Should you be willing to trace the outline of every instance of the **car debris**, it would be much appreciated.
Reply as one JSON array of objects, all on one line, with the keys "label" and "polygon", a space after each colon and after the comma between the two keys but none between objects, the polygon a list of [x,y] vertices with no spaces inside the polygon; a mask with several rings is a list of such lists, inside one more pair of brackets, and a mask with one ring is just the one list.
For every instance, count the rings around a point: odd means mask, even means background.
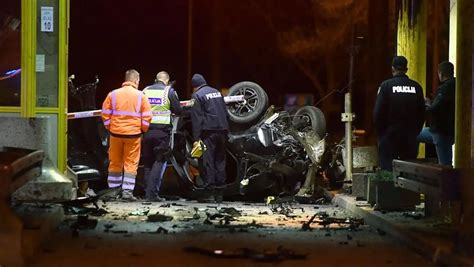
[{"label": "car debris", "polygon": [[126,234],[129,232],[126,230],[110,230],[111,233],[118,234]]},{"label": "car debris", "polygon": [[218,211],[221,213],[225,213],[233,217],[238,217],[242,216],[242,215],[241,211],[239,211],[236,209],[232,207],[224,207],[226,208],[222,208]]},{"label": "car debris", "polygon": [[153,232],[149,232],[152,234],[168,234],[169,232],[169,230],[165,228],[164,228],[161,226],[159,226],[157,230]]},{"label": "car debris", "polygon": [[150,211],[150,208],[148,207],[146,207],[142,209],[139,209],[132,211],[127,214],[130,216],[147,216]]},{"label": "car debris", "polygon": [[[313,215],[308,221],[303,223],[301,229],[303,231],[312,231],[313,228],[311,226],[312,223],[317,223],[325,229],[329,229],[329,226],[333,224],[342,225],[349,225],[345,227],[332,228],[335,230],[338,229],[342,230],[343,229],[347,229],[353,231],[357,230],[358,227],[364,224],[364,219],[358,219],[350,217],[348,218],[342,218],[330,217],[327,212],[318,212]],[[332,214],[336,214],[335,212]]]},{"label": "car debris", "polygon": [[172,221],[173,219],[173,217],[172,216],[168,216],[163,214],[160,214],[158,211],[157,213],[149,215],[148,216],[147,221],[150,222],[159,222]]},{"label": "car debris", "polygon": [[92,229],[96,228],[98,221],[97,219],[90,219],[89,220],[88,215],[78,215],[77,220],[77,221],[72,224],[71,227],[73,229],[77,230]]},{"label": "car debris", "polygon": [[215,258],[224,259],[249,259],[253,261],[262,262],[281,262],[287,260],[303,260],[307,258],[307,254],[298,254],[292,250],[284,248],[280,246],[275,250],[270,250],[258,251],[254,249],[246,248],[242,248],[235,250],[231,251],[227,251],[219,249],[208,249],[197,247],[186,247],[182,250],[189,253],[195,253]]},{"label": "car debris", "polygon": [[109,199],[113,199],[118,195],[120,194],[121,190],[121,188],[112,188],[108,189],[105,189],[97,193],[96,195],[92,196],[80,197],[76,199],[66,201],[58,202],[58,204],[60,204],[67,208],[70,207],[77,207],[81,208],[86,204],[93,204],[97,210],[98,209],[99,209],[98,203],[97,203],[99,200],[106,201]]},{"label": "car debris", "polygon": [[109,213],[108,211],[102,208],[98,208],[98,210],[95,206],[94,208],[88,207],[65,206],[63,206],[65,213],[66,214],[71,215],[85,215],[87,214],[93,216],[99,217]]},{"label": "car debris", "polygon": [[418,212],[406,212],[402,214],[404,215],[403,216],[407,218],[411,218],[415,220],[421,220],[419,219],[423,218],[423,214]]},{"label": "car debris", "polygon": [[317,213],[313,215],[307,222],[303,223],[301,230],[304,231],[312,231],[312,229],[311,225],[315,219],[318,214],[319,213]]},{"label": "car debris", "polygon": [[228,229],[232,228],[237,229],[249,229],[264,228],[266,227],[262,224],[258,223],[254,220],[250,223],[242,224],[233,224],[233,225],[229,223],[225,224],[227,223],[216,225],[215,224],[215,228],[223,228]]},{"label": "car debris", "polygon": [[297,217],[299,216],[297,216],[292,214],[294,209],[293,204],[299,204],[295,201],[293,196],[289,197],[281,197],[283,198],[278,197],[274,197],[270,196],[271,197],[267,197],[267,204],[271,206],[270,207],[271,211],[275,214],[280,214],[284,215],[289,218],[293,219]]}]

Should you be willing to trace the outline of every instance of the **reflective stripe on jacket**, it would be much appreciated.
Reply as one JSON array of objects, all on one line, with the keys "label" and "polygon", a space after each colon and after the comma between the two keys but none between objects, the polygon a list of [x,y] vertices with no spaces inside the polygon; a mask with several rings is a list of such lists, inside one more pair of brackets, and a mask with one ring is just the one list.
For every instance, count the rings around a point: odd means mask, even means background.
[{"label": "reflective stripe on jacket", "polygon": [[171,123],[171,116],[169,94],[170,86],[167,86],[162,89],[160,88],[147,87],[143,92],[148,97],[151,107],[152,114],[152,118],[151,123],[156,124],[165,124],[167,125]]},{"label": "reflective stripe on jacket", "polygon": [[110,92],[105,100],[104,100],[102,108],[102,118],[105,126],[112,134],[121,135],[138,135],[148,130],[152,114],[150,104],[147,97],[140,91],[136,89],[136,85],[130,82],[126,82],[122,84],[123,87]]}]

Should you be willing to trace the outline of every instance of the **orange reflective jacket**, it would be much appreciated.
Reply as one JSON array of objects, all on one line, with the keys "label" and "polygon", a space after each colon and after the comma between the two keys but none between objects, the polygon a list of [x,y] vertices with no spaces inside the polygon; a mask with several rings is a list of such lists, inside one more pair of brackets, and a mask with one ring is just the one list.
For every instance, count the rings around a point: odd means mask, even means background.
[{"label": "orange reflective jacket", "polygon": [[105,127],[109,130],[111,134],[122,135],[138,135],[144,132],[148,131],[149,125],[152,117],[151,108],[147,97],[140,91],[136,89],[137,86],[131,82],[126,82],[122,84],[123,87],[110,92],[104,101],[102,107],[102,117]]}]

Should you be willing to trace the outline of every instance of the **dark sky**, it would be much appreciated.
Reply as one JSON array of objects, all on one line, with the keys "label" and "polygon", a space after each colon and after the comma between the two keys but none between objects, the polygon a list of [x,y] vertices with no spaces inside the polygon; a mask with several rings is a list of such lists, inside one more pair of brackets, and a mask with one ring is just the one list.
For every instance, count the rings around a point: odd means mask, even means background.
[{"label": "dark sky", "polygon": [[[142,86],[151,83],[156,72],[166,69],[177,83],[178,92],[185,97],[186,76],[188,0],[146,0],[122,2],[101,0],[103,1],[71,1],[70,56],[70,73],[75,73],[78,83],[90,80],[97,73],[102,81],[98,97],[101,101],[107,92],[120,85],[124,71],[129,68],[136,68],[142,75]],[[193,72],[202,73],[214,87],[229,87],[238,82],[245,80],[250,80],[258,83],[268,91],[275,92],[307,92],[311,86],[291,62],[278,52],[275,43],[275,36],[265,28],[263,19],[255,13],[248,12],[249,6],[243,1],[222,1],[217,12],[214,12],[212,0],[194,0],[193,17]],[[271,100],[280,102],[282,97],[270,94]]]}]

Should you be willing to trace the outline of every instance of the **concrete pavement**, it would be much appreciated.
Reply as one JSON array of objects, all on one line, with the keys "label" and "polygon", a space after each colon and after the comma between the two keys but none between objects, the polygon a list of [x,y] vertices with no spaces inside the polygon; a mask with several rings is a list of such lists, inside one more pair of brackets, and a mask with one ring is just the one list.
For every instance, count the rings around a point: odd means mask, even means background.
[{"label": "concrete pavement", "polygon": [[414,251],[422,255],[436,264],[441,264],[445,266],[461,266],[470,267],[474,266],[474,259],[460,256],[455,253],[454,243],[456,239],[456,234],[450,226],[439,219],[427,218],[421,218],[413,214],[409,214],[406,212],[386,212],[376,211],[365,201],[356,201],[356,198],[350,195],[342,194],[335,194],[332,201],[336,205],[351,213],[364,219],[365,222],[373,228],[378,229],[389,234],[400,241]]}]

